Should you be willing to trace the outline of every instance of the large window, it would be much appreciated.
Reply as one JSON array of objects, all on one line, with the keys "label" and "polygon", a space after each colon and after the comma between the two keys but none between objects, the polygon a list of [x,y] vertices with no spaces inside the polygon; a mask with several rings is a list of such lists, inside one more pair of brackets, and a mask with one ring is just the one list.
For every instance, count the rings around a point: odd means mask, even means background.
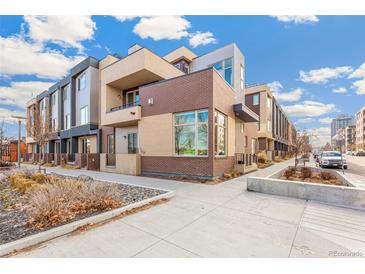
[{"label": "large window", "polygon": [[194,111],[174,114],[175,144],[175,155],[184,156],[208,156],[208,110],[200,110]]},{"label": "large window", "polygon": [[66,99],[67,101],[69,89],[69,85],[68,85],[64,87],[62,91],[63,100],[65,101]]},{"label": "large window", "polygon": [[89,123],[89,115],[88,106],[86,106],[80,109],[80,124],[83,125]]},{"label": "large window", "polygon": [[233,81],[232,72],[232,58],[229,58],[222,61],[216,63],[212,65],[224,78],[231,86]]},{"label": "large window", "polygon": [[81,75],[77,80],[77,90],[79,91],[84,89],[86,85],[86,75],[85,73]]},{"label": "large window", "polygon": [[52,94],[52,98],[51,101],[52,99],[52,104],[53,106],[56,105],[56,93],[54,93]]},{"label": "large window", "polygon": [[130,91],[126,93],[126,106],[134,106],[139,104],[139,91],[137,90],[133,90],[135,91]]},{"label": "large window", "polygon": [[226,156],[227,154],[227,116],[217,111],[215,111],[215,155],[218,156]]},{"label": "large window", "polygon": [[254,96],[253,94],[253,105],[256,106],[254,105],[259,105],[259,94],[255,94]]}]

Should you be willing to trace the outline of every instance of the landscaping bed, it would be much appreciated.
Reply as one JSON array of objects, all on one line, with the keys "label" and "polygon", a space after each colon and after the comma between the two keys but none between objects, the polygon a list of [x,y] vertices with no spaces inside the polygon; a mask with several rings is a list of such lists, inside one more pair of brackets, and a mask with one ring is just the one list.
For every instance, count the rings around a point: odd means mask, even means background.
[{"label": "landscaping bed", "polygon": [[0,245],[4,244],[57,227],[105,212],[130,205],[166,193],[166,191],[157,189],[146,188],[137,186],[98,181],[94,181],[91,177],[83,176],[76,178],[67,177],[56,175],[46,175],[27,170],[20,170],[0,173]]},{"label": "landscaping bed", "polygon": [[292,181],[296,181],[323,184],[339,186],[348,186],[347,184],[343,182],[340,178],[329,172],[319,170],[308,167],[294,168],[296,167],[288,167],[287,169],[282,172],[280,177],[279,178],[279,179]]}]

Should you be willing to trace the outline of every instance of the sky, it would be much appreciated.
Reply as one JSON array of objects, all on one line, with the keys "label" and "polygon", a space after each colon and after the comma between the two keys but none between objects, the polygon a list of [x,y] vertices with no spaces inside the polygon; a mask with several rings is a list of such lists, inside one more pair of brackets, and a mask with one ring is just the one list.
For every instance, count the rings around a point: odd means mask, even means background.
[{"label": "sky", "polygon": [[238,45],[245,57],[245,68],[246,84],[267,83],[297,128],[301,130],[305,129],[316,137],[312,141],[318,146],[330,141],[330,120],[340,114],[354,115],[365,103],[365,16],[153,16],[145,17],[123,16],[0,16],[0,120],[5,119],[7,135],[17,135],[17,122],[10,115],[25,115],[25,102],[67,75],[68,70],[88,55],[100,59],[109,53],[126,55],[128,47],[136,43],[146,47],[162,56],[183,45],[200,55],[233,42]]}]

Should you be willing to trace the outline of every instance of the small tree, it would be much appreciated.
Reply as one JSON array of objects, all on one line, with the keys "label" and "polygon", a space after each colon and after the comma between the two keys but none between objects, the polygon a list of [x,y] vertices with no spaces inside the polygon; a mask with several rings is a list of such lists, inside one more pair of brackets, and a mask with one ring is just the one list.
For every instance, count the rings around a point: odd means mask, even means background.
[{"label": "small tree", "polygon": [[297,168],[298,162],[298,155],[300,155],[304,153],[308,153],[311,151],[311,147],[309,143],[309,137],[305,129],[304,131],[300,133],[298,132],[293,144],[295,146],[293,147],[295,158],[295,168]]},{"label": "small tree", "polygon": [[[53,135],[51,131],[50,123],[50,119],[48,103],[48,99],[46,98],[45,97],[45,101],[41,101],[40,106],[36,106],[34,115],[33,124],[34,139],[35,141],[38,145],[40,149],[41,160],[42,158],[43,160],[45,155],[44,148],[44,147],[52,136]],[[42,161],[38,161],[39,163],[39,170],[42,163]]]},{"label": "small tree", "polygon": [[3,152],[3,147],[5,139],[5,136],[4,119],[3,119],[0,125],[0,160],[2,160]]}]

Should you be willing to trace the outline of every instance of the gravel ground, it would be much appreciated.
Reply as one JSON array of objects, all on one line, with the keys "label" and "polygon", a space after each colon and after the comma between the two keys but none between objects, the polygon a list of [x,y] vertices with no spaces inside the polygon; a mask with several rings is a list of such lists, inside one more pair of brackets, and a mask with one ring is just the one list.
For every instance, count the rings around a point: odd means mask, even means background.
[{"label": "gravel ground", "polygon": [[[24,196],[10,188],[9,183],[5,180],[0,178],[0,245],[31,235],[44,230],[38,230],[26,224],[29,218],[28,209],[25,205],[25,200]],[[123,184],[116,184],[120,192],[120,197],[123,202],[123,206],[124,206],[150,198],[165,193],[165,191]],[[61,225],[102,213],[102,211],[80,215],[68,222],[59,224]],[[51,226],[45,230],[52,228]]]}]

